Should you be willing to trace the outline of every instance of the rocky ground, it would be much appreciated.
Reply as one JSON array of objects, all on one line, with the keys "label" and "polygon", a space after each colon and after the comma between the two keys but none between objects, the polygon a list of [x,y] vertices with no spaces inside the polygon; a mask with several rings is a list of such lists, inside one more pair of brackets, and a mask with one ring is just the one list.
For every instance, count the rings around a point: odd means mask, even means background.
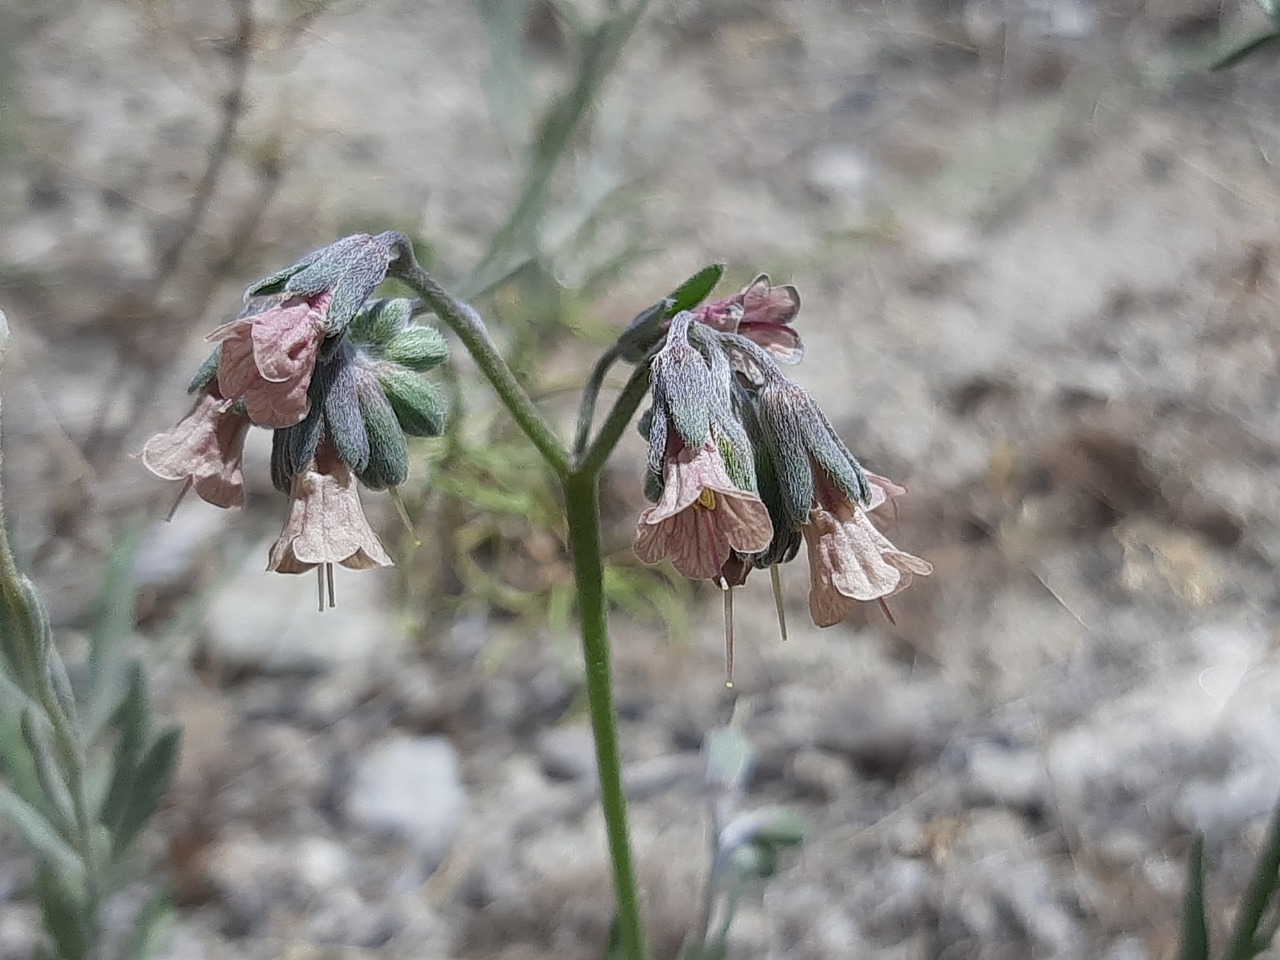
[{"label": "rocky ground", "polygon": [[[1154,958],[1173,955],[1185,852],[1194,830],[1207,835],[1216,916],[1227,917],[1280,781],[1280,693],[1274,565],[1280,546],[1280,416],[1275,382],[1276,122],[1272,63],[1207,74],[1221,34],[1246,34],[1257,22],[1211,2],[724,2],[659,3],[600,108],[623,171],[647,174],[642,211],[657,250],[595,307],[613,325],[710,258],[798,284],[808,358],[797,372],[868,466],[910,485],[892,538],[935,563],[935,576],[896,599],[896,626],[877,615],[821,632],[807,626],[803,564],[784,570],[793,638],[780,644],[765,583],[740,591],[736,699],[723,688],[719,612],[706,595],[687,643],[617,616],[617,683],[635,831],[656,947],[670,957],[691,920],[706,862],[701,740],[732,715],[759,751],[747,805],[787,805],[811,823],[809,844],[745,909],[735,929],[736,957]],[[0,297],[17,337],[5,395],[7,506],[60,624],[75,633],[93,582],[84,572],[134,508],[162,517],[171,494],[125,454],[183,411],[182,382],[242,284],[347,229],[412,224],[465,259],[497,220],[516,170],[480,103],[489,47],[470,4],[366,0],[305,23],[297,35],[261,33],[228,174],[173,274],[155,279],[217,127],[230,55],[208,39],[234,32],[222,7],[68,1],[8,10],[11,60],[0,173]],[[598,958],[610,918],[603,842],[572,638],[481,615],[423,621],[396,606],[405,583],[370,573],[340,577],[338,611],[316,616],[310,584],[259,572],[279,519],[259,448],[251,509],[234,518],[197,504],[147,531],[137,569],[148,605],[139,647],[152,662],[160,702],[188,731],[183,766],[153,843],[183,904],[169,955],[186,958]],[[34,930],[27,863],[11,840],[0,863],[0,957],[28,957]],[[639,442],[625,441],[613,479],[620,498],[637,498]],[[226,253],[246,212],[262,208],[253,244]]]}]

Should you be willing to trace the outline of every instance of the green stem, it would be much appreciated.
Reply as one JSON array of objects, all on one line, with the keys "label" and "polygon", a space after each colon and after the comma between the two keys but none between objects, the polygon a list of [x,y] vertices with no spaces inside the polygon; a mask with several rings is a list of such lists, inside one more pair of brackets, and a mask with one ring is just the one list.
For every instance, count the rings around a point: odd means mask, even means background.
[{"label": "green stem", "polygon": [[646,957],[637,888],[629,841],[616,718],[612,690],[609,643],[603,580],[602,546],[597,508],[597,475],[584,471],[571,474],[564,482],[565,501],[578,602],[589,708],[596,749],[601,799],[614,875],[620,943],[625,960],[642,960]]},{"label": "green stem", "polygon": [[598,476],[608,458],[612,453],[638,408],[648,394],[649,382],[649,364],[646,360],[637,366],[620,393],[595,439],[580,460],[577,470],[587,476]]},{"label": "green stem", "polygon": [[575,462],[581,461],[589,442],[598,397],[605,378],[609,370],[619,357],[619,349],[616,342],[599,358],[593,367],[583,391],[575,432],[572,454]]},{"label": "green stem", "polygon": [[395,234],[394,248],[398,258],[391,264],[389,274],[411,287],[422,299],[457,335],[514,419],[558,476],[567,477],[570,470],[568,455],[562,443],[499,353],[476,311],[447,292],[416,262],[409,239],[402,234]]}]

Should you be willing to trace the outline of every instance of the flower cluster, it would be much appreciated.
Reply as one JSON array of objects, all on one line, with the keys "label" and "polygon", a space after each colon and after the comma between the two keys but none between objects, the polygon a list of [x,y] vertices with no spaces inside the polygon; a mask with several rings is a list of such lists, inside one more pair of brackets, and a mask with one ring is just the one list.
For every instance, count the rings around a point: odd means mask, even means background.
[{"label": "flower cluster", "polygon": [[811,395],[782,372],[778,361],[794,363],[802,356],[799,338],[791,325],[800,301],[793,287],[775,287],[762,275],[737,296],[677,314],[670,323],[664,343],[650,361],[652,407],[640,424],[650,443],[645,493],[654,504],[639,517],[634,550],[647,564],[669,560],[686,577],[712,579],[725,589],[729,664],[732,668],[731,592],[756,568],[772,567],[776,586],[776,565],[792,560],[806,543],[811,576],[809,607],[814,623],[823,628],[843,621],[859,602],[883,601],[933,570],[928,562],[896,548],[873,523],[872,514],[906,491],[885,478],[862,470]]},{"label": "flower cluster", "polygon": [[190,490],[211,504],[226,508],[244,505],[242,462],[246,436],[251,425],[274,429],[270,474],[274,485],[291,499],[284,531],[270,551],[268,570],[286,573],[319,572],[322,610],[326,580],[329,606],[333,605],[332,564],[359,570],[393,563],[363,515],[356,484],[391,492],[407,478],[409,463],[405,436],[437,436],[444,427],[445,409],[433,386],[420,374],[447,359],[447,346],[437,330],[415,323],[413,300],[371,298],[394,257],[395,235],[351,236],[248,288],[241,317],[215,329],[207,338],[216,347],[189,387],[197,399],[190,413],[174,427],[149,439],[142,452],[143,465],[162,479],[184,481],[178,501]]}]

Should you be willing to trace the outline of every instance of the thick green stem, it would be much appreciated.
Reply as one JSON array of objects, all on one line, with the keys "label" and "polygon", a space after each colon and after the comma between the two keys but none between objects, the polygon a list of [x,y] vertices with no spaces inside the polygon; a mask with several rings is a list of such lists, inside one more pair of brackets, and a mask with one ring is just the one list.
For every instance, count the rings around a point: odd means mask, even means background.
[{"label": "thick green stem", "polygon": [[398,234],[395,242],[397,256],[388,273],[411,287],[422,299],[457,335],[514,419],[559,477],[566,478],[570,469],[568,455],[563,445],[498,351],[475,310],[447,293],[416,261],[409,238]]},{"label": "thick green stem", "polygon": [[617,905],[618,932],[623,956],[629,960],[642,960],[646,957],[637,886],[630,848],[612,684],[603,575],[602,547],[597,509],[597,476],[583,472],[570,475],[564,482],[565,501],[577,594],[589,707],[596,750],[601,800],[613,868]]}]

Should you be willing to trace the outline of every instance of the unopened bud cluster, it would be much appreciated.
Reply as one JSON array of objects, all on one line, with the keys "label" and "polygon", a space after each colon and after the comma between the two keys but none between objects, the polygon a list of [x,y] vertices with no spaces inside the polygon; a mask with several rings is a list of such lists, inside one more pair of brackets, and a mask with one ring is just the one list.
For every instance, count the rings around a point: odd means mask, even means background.
[{"label": "unopened bud cluster", "polygon": [[932,573],[930,563],[896,548],[872,521],[871,514],[906,490],[884,478],[863,470],[810,394],[784,374],[779,363],[798,363],[803,353],[792,323],[800,304],[794,287],[775,287],[762,275],[737,296],[679,313],[671,319],[664,341],[650,361],[652,405],[640,425],[650,444],[645,489],[653,505],[639,517],[635,546],[639,558],[651,564],[669,559],[683,576],[714,580],[727,591],[744,583],[751,570],[791,561],[806,542],[811,576],[809,607],[814,623],[823,627],[842,622],[860,602],[880,601],[905,589],[915,576]]},{"label": "unopened bud cluster", "polygon": [[361,569],[393,563],[363,515],[356,484],[392,492],[405,481],[410,466],[405,436],[439,436],[445,421],[445,407],[423,373],[447,359],[446,343],[434,328],[416,324],[412,300],[370,298],[395,256],[396,234],[350,236],[247,288],[242,316],[217,328],[206,338],[217,346],[190,385],[197,401],[189,414],[172,429],[150,438],[141,455],[145,466],[161,478],[184,481],[181,497],[190,489],[207,502],[226,508],[244,503],[242,466],[245,438],[251,425],[274,430],[270,472],[274,485],[291,499],[285,528],[270,552],[268,569],[284,573],[320,572],[322,594],[327,573],[330,606],[333,601],[332,564]]}]

